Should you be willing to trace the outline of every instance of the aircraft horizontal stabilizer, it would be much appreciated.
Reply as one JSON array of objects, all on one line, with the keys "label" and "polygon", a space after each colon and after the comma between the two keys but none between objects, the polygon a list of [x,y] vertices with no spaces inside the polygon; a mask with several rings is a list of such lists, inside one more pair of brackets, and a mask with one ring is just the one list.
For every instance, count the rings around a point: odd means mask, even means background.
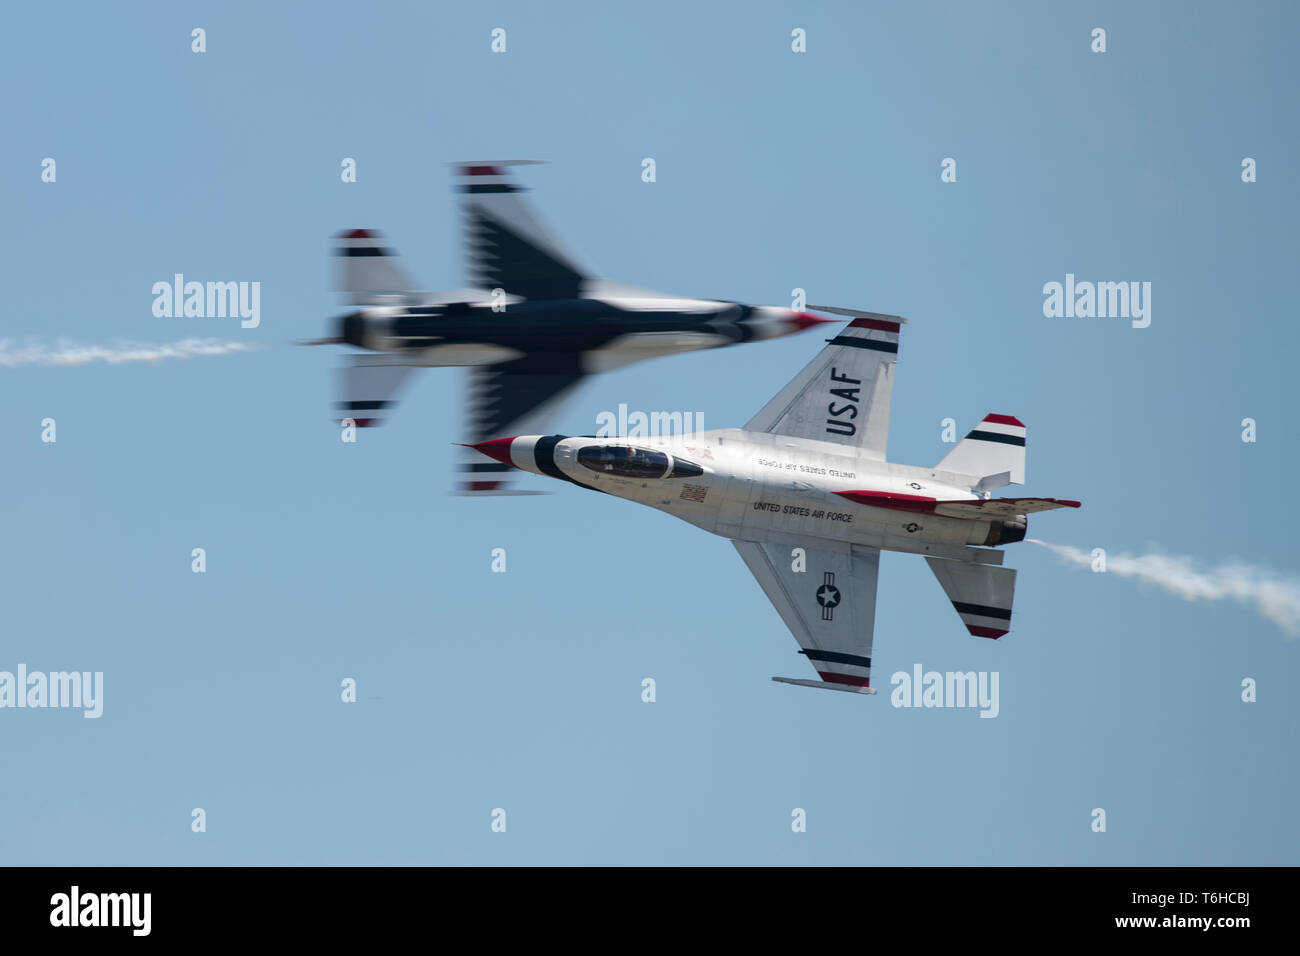
[{"label": "aircraft horizontal stabilizer", "polygon": [[934,513],[943,516],[973,518],[1006,518],[1068,507],[1077,509],[1082,504],[1078,501],[1049,498],[998,498],[991,499],[938,502]]},{"label": "aircraft horizontal stabilizer", "polygon": [[864,490],[835,492],[839,496],[859,504],[921,514],[933,514],[946,517],[977,519],[992,519],[1007,518],[1066,507],[1079,508],[1081,503],[1073,500],[1046,498],[1012,498],[941,500],[923,496]]},{"label": "aircraft horizontal stabilizer", "polygon": [[397,396],[415,366],[405,364],[383,365],[372,363],[370,355],[351,356],[351,364],[339,369],[339,391],[344,397],[335,403],[337,421],[351,421],[357,427],[371,427],[380,425],[392,414],[398,403]]},{"label": "aircraft horizontal stabilizer", "polygon": [[974,636],[997,639],[1010,631],[1016,574],[1016,569],[983,566],[936,558],[927,557],[926,560],[969,632]]}]

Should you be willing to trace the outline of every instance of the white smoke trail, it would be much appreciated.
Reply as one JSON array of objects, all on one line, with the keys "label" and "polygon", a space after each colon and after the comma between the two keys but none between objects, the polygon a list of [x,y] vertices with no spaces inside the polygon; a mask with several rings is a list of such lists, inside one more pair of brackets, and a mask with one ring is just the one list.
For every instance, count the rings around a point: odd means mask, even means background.
[{"label": "white smoke trail", "polygon": [[[1229,599],[1248,605],[1277,626],[1290,637],[1300,637],[1300,578],[1285,576],[1269,569],[1233,561],[1208,570],[1200,570],[1192,558],[1159,554],[1132,555],[1126,554],[1106,554],[1106,572],[1153,584],[1188,601],[1211,601]],[[1091,554],[1075,547],[1052,544],[1037,539],[1025,539],[1030,542],[1045,547],[1075,566],[1090,568],[1094,562]]]},{"label": "white smoke trail", "polygon": [[257,350],[263,347],[257,344],[213,339],[190,338],[170,343],[154,344],[120,343],[111,346],[83,345],[61,340],[52,345],[29,342],[21,345],[11,339],[0,339],[0,368],[14,368],[27,365],[54,366],[78,366],[98,362],[117,364],[133,362],[155,362],[167,359],[182,359],[217,356]]}]

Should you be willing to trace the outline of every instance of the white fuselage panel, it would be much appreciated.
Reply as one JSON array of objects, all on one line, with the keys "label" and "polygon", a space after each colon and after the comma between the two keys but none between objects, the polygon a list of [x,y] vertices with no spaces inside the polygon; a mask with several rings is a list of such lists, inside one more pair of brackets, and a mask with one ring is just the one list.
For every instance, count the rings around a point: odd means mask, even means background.
[{"label": "white fuselage panel", "polygon": [[[886,463],[857,456],[852,450],[835,444],[729,429],[668,438],[625,439],[568,438],[555,447],[555,466],[581,484],[670,513],[717,535],[748,541],[803,542],[829,548],[856,544],[889,550],[934,554],[964,551],[968,545],[984,543],[991,521],[949,517],[860,504],[835,494],[842,491],[871,491],[921,499],[978,500],[971,490],[944,482],[930,469]],[[576,452],[584,446],[622,443],[660,450],[704,468],[702,476],[671,479],[635,479],[597,473],[579,463]]]}]

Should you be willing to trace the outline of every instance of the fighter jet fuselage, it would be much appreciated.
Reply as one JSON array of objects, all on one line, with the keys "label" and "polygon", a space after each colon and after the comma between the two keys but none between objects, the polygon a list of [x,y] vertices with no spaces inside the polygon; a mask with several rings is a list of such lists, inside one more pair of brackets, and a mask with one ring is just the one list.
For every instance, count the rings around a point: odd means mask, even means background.
[{"label": "fighter jet fuselage", "polygon": [[884,550],[941,556],[1000,565],[1001,553],[975,550],[1024,540],[1027,516],[948,516],[936,512],[937,502],[986,501],[963,485],[963,478],[927,468],[869,460],[842,446],[732,428],[666,438],[597,438],[561,436],[522,436],[477,444],[476,449],[512,466],[624,498],[673,515],[707,531],[732,539],[802,545],[856,544]]},{"label": "fighter jet fuselage", "polygon": [[[396,411],[405,382],[421,367],[468,367],[465,433],[476,441],[543,428],[586,377],[674,353],[731,346],[793,334],[827,320],[799,310],[684,297],[648,291],[600,277],[570,254],[537,217],[511,173],[514,162],[457,164],[456,179],[465,230],[465,287],[454,291],[422,292],[382,233],[369,229],[345,229],[335,237],[337,288],[357,310],[336,320],[336,334],[304,344],[353,346],[340,375],[336,419],[344,428],[368,428],[384,423]],[[512,494],[506,467],[470,455],[462,458],[459,492],[470,494]]]},{"label": "fighter jet fuselage", "polygon": [[929,468],[888,463],[885,454],[902,317],[839,309],[854,319],[743,427],[658,438],[611,438],[528,435],[475,442],[468,446],[494,460],[496,467],[520,469],[638,502],[730,539],[821,679],[773,678],[786,683],[871,694],[870,673],[880,555],[885,550],[923,555],[970,635],[995,639],[1010,632],[1016,571],[1003,566],[1001,546],[1024,540],[1028,514],[1080,504],[1052,498],[991,498],[991,490],[1025,482],[1026,426],[1016,416],[989,413],[934,466]]},{"label": "fighter jet fuselage", "polygon": [[657,355],[777,338],[825,320],[793,310],[708,300],[617,297],[554,300],[483,299],[426,305],[377,306],[359,310],[338,319],[338,338],[346,344],[371,351],[400,352],[426,366],[492,364],[547,352],[575,357],[582,372],[606,371],[616,357],[630,362]]}]

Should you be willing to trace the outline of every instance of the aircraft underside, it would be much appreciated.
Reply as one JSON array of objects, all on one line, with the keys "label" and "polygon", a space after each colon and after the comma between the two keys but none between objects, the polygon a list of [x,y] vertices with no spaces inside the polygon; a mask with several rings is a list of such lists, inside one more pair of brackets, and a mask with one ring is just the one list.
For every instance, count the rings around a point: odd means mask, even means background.
[{"label": "aircraft underside", "polygon": [[1001,566],[1005,554],[997,546],[1022,541],[1030,513],[1080,505],[1074,500],[992,497],[992,490],[1023,482],[1027,428],[1014,415],[988,414],[931,469],[888,463],[886,441],[901,318],[862,312],[741,429],[724,429],[666,438],[604,438],[525,434],[468,445],[504,468],[521,469],[644,504],[731,540],[820,679],[773,678],[787,683],[868,694],[880,555],[885,550],[923,555],[968,633],[993,640],[1010,632],[1016,571]]}]

